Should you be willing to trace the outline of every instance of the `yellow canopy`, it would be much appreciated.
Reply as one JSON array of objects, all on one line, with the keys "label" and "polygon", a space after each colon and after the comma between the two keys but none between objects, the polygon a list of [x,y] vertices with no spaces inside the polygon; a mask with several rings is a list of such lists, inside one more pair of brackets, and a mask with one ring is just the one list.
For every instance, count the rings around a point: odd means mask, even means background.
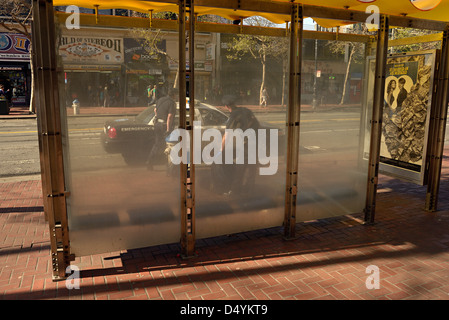
[{"label": "yellow canopy", "polygon": [[[369,5],[376,5],[379,9],[381,14],[397,16],[401,16],[447,22],[449,21],[449,0],[322,0],[318,1],[314,0],[295,0],[296,3],[301,3],[305,5],[310,5],[341,9],[347,9],[365,12]],[[124,0],[54,0],[53,5],[58,6],[75,5],[81,7],[94,9],[96,4],[101,9],[127,9],[147,13],[151,10],[155,12],[167,11],[178,12],[178,6],[174,4],[152,1]],[[291,16],[267,13],[258,13],[249,11],[230,9],[220,9],[204,6],[196,6],[195,11],[198,15],[213,14],[232,20],[258,15],[266,18],[276,24],[280,24],[290,20]],[[319,23],[324,27],[332,27],[347,24],[347,22],[332,20],[318,19]],[[260,0],[265,2],[280,3],[288,3],[291,1],[285,0]],[[212,5],[215,0],[210,0]]]}]

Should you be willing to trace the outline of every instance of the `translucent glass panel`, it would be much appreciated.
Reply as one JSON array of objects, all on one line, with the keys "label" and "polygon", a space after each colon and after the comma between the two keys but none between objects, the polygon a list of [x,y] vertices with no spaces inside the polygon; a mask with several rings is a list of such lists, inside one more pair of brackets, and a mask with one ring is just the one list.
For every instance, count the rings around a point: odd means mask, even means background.
[{"label": "translucent glass panel", "polygon": [[[148,52],[141,40],[129,30],[103,27],[99,28],[83,26],[78,30],[68,30],[62,22],[58,31],[58,55],[61,71],[61,108],[64,115],[65,147],[64,154],[66,173],[67,189],[70,193],[67,204],[71,247],[71,251],[77,256],[177,242],[180,238],[180,221],[179,172],[174,175],[167,163],[165,136],[161,140],[155,135],[154,105],[148,91],[157,85],[157,98],[165,96],[168,88],[173,87],[177,69],[170,68],[165,56]],[[178,38],[176,33],[161,32],[164,36],[159,43],[161,48],[177,55]],[[157,141],[162,142],[150,161],[151,167],[146,166],[150,151]],[[152,36],[148,30],[148,37]]]},{"label": "translucent glass panel", "polygon": [[[175,141],[165,140],[167,113],[155,113],[155,102],[166,97],[178,78],[178,32],[143,33],[122,29],[86,27],[69,30],[61,23],[58,32],[60,73],[61,108],[63,116],[64,154],[67,189],[71,194],[67,198],[71,251],[78,256],[170,243],[178,243],[181,236],[180,215],[180,182],[179,167],[173,164]],[[195,173],[195,235],[197,239],[282,225],[284,218],[286,172],[286,142],[285,128],[288,98],[288,38],[254,37],[203,32],[195,34],[195,98],[194,151]],[[357,212],[364,208],[367,168],[362,156],[365,136],[362,126],[365,107],[362,91],[365,64],[350,54],[350,44],[339,54],[330,54],[330,42],[304,42],[303,52],[301,133],[299,151],[299,189],[297,222]],[[177,127],[178,111],[175,103],[174,122]],[[151,150],[155,150],[154,157],[149,157]],[[243,157],[238,156],[238,150],[243,151]],[[236,109],[224,107],[235,104]],[[158,47],[151,50],[151,43]]]},{"label": "translucent glass panel", "polygon": [[[218,129],[217,139],[223,136],[225,129],[232,130],[238,129],[247,130],[254,128],[246,122],[252,115],[241,110],[249,110],[258,121],[260,130],[254,129],[254,135],[244,139],[249,143],[241,145],[247,154],[242,165],[235,158],[229,162],[223,159],[225,163],[208,165],[204,164],[196,166],[196,238],[202,238],[282,225],[284,214],[286,168],[285,163],[286,143],[285,130],[288,90],[288,44],[288,38],[257,37],[222,34],[211,34],[212,44],[206,45],[205,69],[196,68],[195,73],[195,97],[205,105],[226,115],[220,121],[212,123],[208,118],[204,118],[202,124],[204,131],[212,127]],[[238,109],[230,110],[223,106],[230,100],[234,101]],[[203,150],[212,142],[212,138],[203,138]],[[251,154],[255,156],[256,165],[248,165]],[[251,49],[259,50],[257,58],[251,55]],[[250,142],[255,135],[256,148],[252,149]],[[196,48],[202,48],[201,40],[197,36]],[[202,51],[197,49],[194,56],[201,57]],[[233,145],[238,148],[239,143],[236,138]],[[212,110],[204,110],[206,117]],[[261,138],[259,132],[267,135]],[[266,55],[260,54],[265,49]],[[266,151],[259,154],[260,150]]]},{"label": "translucent glass panel", "polygon": [[364,45],[358,44],[354,49],[351,43],[305,40],[302,72],[302,99],[299,162],[297,222],[361,212],[365,205],[367,178],[367,159],[363,159],[363,149],[369,150],[369,127],[365,132],[363,127],[366,107],[363,91],[365,72]]}]

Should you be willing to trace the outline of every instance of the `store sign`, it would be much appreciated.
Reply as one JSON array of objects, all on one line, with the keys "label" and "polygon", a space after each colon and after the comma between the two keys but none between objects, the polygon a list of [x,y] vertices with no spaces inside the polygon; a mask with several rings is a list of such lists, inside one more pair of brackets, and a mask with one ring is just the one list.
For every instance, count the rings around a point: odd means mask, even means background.
[{"label": "store sign", "polygon": [[212,72],[213,68],[213,65],[211,61],[206,61],[204,65],[204,71]]},{"label": "store sign", "polygon": [[[212,64],[211,62],[197,61],[194,64],[194,70],[197,71],[212,71]],[[172,70],[177,70],[178,66],[178,62],[176,61],[169,60],[169,69]],[[190,62],[188,61],[186,61],[186,69],[188,70],[190,66]]]},{"label": "store sign", "polygon": [[[152,50],[149,48],[145,47],[144,40],[142,39],[125,38],[124,41],[125,48],[124,51],[125,61],[126,63],[133,62],[152,62],[158,59],[158,54],[149,54]],[[163,40],[158,43],[158,49],[165,53],[166,50],[166,42],[167,41]]]},{"label": "store sign", "polygon": [[7,61],[28,61],[30,58],[29,50],[30,46],[30,42],[28,38],[20,34],[16,34],[0,33],[0,60]]},{"label": "store sign", "polygon": [[147,72],[151,75],[162,75],[162,70],[160,69],[149,69],[149,72]]},{"label": "store sign", "polygon": [[73,63],[75,62],[80,63],[96,63],[111,64],[122,63],[124,60],[123,38],[108,38],[92,37],[62,36],[60,40],[59,52],[64,62]]},{"label": "store sign", "polygon": [[215,44],[210,43],[206,45],[206,60],[215,60]]},{"label": "store sign", "polygon": [[94,72],[109,71],[120,71],[122,66],[118,65],[71,65],[67,64],[65,65],[64,66],[64,70],[67,71],[90,71]]},{"label": "store sign", "polygon": [[23,69],[23,67],[21,66],[15,66],[1,65],[0,67],[0,71],[22,71]]}]

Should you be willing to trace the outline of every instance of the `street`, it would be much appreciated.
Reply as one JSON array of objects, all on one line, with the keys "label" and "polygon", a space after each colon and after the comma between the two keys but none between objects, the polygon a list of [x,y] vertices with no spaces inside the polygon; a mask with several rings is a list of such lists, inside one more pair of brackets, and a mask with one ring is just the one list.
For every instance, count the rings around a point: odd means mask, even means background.
[{"label": "street", "polygon": [[19,120],[9,119],[7,120],[0,120],[0,177],[4,177],[28,175],[39,174],[40,172],[39,151],[36,119],[27,119]]},{"label": "street", "polygon": [[[301,117],[301,127],[300,146],[311,152],[319,152],[323,153],[340,150],[342,151],[357,148],[359,141],[360,113],[352,111],[332,111],[328,112],[302,112]],[[9,119],[0,121],[0,177],[5,177],[40,174],[39,150],[36,119]],[[73,171],[92,171],[116,168],[123,168],[127,166],[120,154],[109,154],[104,151],[100,142],[100,134],[103,129],[103,122],[112,116],[68,116],[70,154],[70,160]],[[260,121],[267,122],[281,128],[285,128],[285,113],[263,112],[255,114]],[[449,132],[447,128],[445,142],[449,141]],[[285,152],[280,145],[279,155]]]}]

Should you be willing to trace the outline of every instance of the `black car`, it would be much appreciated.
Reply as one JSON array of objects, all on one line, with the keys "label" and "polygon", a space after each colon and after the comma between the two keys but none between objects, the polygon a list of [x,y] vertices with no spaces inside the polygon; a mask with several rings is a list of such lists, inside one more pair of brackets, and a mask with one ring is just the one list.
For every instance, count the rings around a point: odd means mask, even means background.
[{"label": "black car", "polygon": [[[101,136],[103,146],[106,152],[111,153],[121,153],[126,163],[130,165],[134,165],[143,164],[147,158],[153,142],[154,116],[154,106],[150,106],[144,110],[134,118],[123,118],[105,122],[103,133]],[[197,103],[195,107],[195,121],[201,121],[203,129],[215,128],[224,130],[228,116],[223,112],[212,106],[201,103]],[[178,126],[178,115],[175,116],[175,126]]]},{"label": "black car", "polygon": [[[154,106],[150,106],[133,118],[123,118],[105,122],[103,133],[101,138],[103,146],[106,152],[111,153],[121,153],[125,161],[129,165],[143,165],[147,159],[153,143],[154,115]],[[214,128],[224,132],[228,118],[228,115],[213,106],[206,104],[197,102],[195,106],[195,121],[201,121],[202,129]],[[165,161],[168,159],[161,150],[161,161]],[[262,128],[273,129],[274,127],[261,123]],[[178,126],[178,115],[175,116],[175,126]],[[280,139],[283,139],[283,133],[279,132]],[[187,118],[189,114],[187,111]]]}]

